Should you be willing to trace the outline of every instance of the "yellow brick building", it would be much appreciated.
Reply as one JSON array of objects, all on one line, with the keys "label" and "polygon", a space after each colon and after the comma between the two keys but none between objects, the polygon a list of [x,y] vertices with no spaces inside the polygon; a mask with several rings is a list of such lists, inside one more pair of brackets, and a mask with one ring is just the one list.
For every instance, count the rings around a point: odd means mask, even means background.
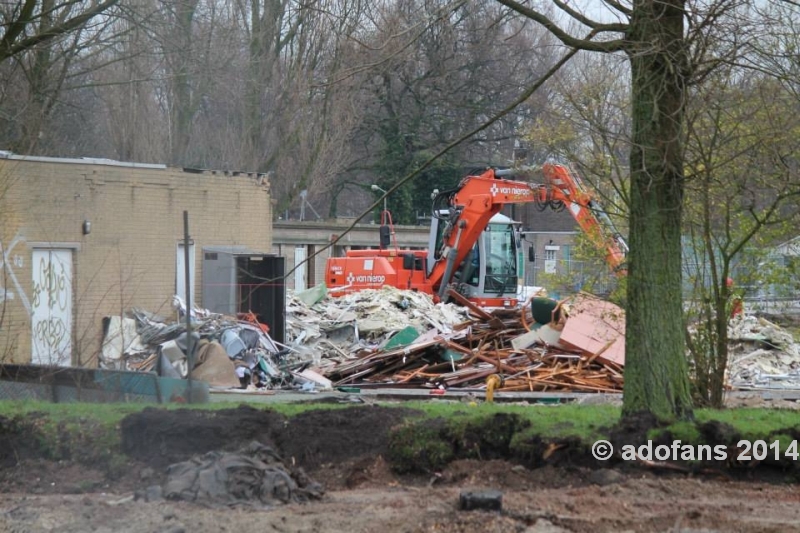
[{"label": "yellow brick building", "polygon": [[261,174],[202,171],[106,160],[27,157],[0,151],[0,362],[51,364],[94,367],[102,343],[102,318],[122,314],[135,307],[173,317],[172,295],[183,292],[183,212],[188,210],[193,274],[193,301],[202,306],[200,285],[203,247],[237,247],[259,253],[269,252],[272,245],[272,209],[267,181]]}]

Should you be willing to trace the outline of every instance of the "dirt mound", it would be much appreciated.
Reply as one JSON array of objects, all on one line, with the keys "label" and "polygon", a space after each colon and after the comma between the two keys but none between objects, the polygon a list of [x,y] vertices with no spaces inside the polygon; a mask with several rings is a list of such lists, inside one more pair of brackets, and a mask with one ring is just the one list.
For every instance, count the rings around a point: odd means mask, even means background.
[{"label": "dirt mound", "polygon": [[287,461],[294,460],[306,468],[313,468],[326,463],[342,461],[366,455],[375,456],[387,453],[390,429],[401,422],[404,417],[418,413],[414,409],[373,406],[358,406],[344,409],[307,411],[289,419],[283,430],[275,435],[276,443]]},{"label": "dirt mound", "polygon": [[27,450],[25,443],[26,427],[18,420],[0,416],[0,468],[5,468],[16,465],[20,458],[20,454]]},{"label": "dirt mound", "polygon": [[637,445],[647,441],[647,436],[649,431],[655,428],[663,427],[665,424],[659,421],[657,417],[651,413],[647,412],[640,412],[629,415],[623,418],[614,426],[610,430],[610,440],[614,444],[615,448],[625,444],[633,444]]},{"label": "dirt mound", "polygon": [[233,451],[254,440],[269,445],[273,444],[273,434],[283,426],[286,418],[272,411],[256,409],[242,404],[239,408],[214,411],[204,411],[188,409],[170,410],[147,408],[139,413],[132,414],[123,419],[121,425],[122,448],[125,453],[156,468],[162,468],[170,464],[186,460],[193,456],[211,451]]},{"label": "dirt mound", "polygon": [[237,408],[214,411],[204,411],[187,409],[169,410],[150,408],[126,417],[121,423],[122,449],[128,455],[158,469],[210,451],[235,451],[253,441],[272,446],[287,460],[305,468],[314,468],[324,463],[344,461],[366,455],[377,456],[385,453],[390,429],[415,410],[374,406],[361,406],[342,409],[326,409],[310,411],[288,418],[276,412],[242,405]]},{"label": "dirt mound", "polygon": [[475,487],[488,486],[505,490],[537,490],[547,488],[560,488],[580,486],[586,485],[591,470],[579,467],[557,467],[549,464],[535,469],[529,469],[517,463],[505,460],[490,460],[460,459],[452,462],[445,467],[442,472],[433,479],[433,483],[437,486],[471,486]]}]

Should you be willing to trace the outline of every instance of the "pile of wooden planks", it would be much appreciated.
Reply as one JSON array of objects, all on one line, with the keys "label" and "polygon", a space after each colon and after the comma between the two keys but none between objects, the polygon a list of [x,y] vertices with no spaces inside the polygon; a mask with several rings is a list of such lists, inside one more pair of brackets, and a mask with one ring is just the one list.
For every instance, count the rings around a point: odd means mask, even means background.
[{"label": "pile of wooden planks", "polygon": [[[327,370],[326,377],[334,382],[334,386],[353,385],[379,387],[411,387],[483,389],[489,375],[498,374],[502,379],[501,391],[545,391],[620,392],[623,386],[622,363],[602,357],[602,351],[612,344],[613,340],[602,344],[603,348],[591,353],[574,346],[558,343],[550,344],[540,341],[524,348],[514,339],[531,338],[531,331],[542,326],[534,322],[528,305],[515,310],[496,310],[491,312],[471,307],[473,318],[454,327],[452,332],[442,333],[434,330],[422,335],[410,344],[386,350],[364,352]],[[561,331],[570,318],[565,315],[563,320],[547,325],[551,330]]]}]

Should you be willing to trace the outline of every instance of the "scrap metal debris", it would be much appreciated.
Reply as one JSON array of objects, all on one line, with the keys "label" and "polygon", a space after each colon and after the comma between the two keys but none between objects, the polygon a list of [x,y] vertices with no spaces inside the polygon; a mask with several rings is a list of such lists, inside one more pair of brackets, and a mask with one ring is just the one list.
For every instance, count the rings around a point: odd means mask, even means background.
[{"label": "scrap metal debris", "polygon": [[[285,360],[285,352],[269,337],[267,325],[260,324],[250,312],[233,317],[198,309],[192,310],[192,342],[189,342],[184,319],[186,310],[182,301],[176,297],[175,304],[179,319],[171,321],[139,309],[131,310],[132,318],[110,317],[106,321],[106,328],[100,359],[100,368],[122,370],[151,371],[167,377],[197,379],[207,381],[212,387],[227,388],[290,388],[302,386],[307,380],[301,378],[299,385],[291,372],[302,368]],[[190,376],[189,351],[191,343],[192,369]]]}]

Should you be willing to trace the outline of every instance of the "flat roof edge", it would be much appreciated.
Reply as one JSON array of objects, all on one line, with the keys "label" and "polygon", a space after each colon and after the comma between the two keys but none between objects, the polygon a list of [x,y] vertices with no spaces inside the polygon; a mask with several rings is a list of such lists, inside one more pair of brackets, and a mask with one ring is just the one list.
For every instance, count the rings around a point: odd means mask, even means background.
[{"label": "flat roof edge", "polygon": [[98,158],[64,158],[40,156],[29,156],[16,154],[10,151],[0,150],[0,159],[50,163],[87,164],[113,166],[135,168],[160,169],[164,170],[168,168],[165,164],[153,164],[130,162],[124,162],[110,159]]}]

